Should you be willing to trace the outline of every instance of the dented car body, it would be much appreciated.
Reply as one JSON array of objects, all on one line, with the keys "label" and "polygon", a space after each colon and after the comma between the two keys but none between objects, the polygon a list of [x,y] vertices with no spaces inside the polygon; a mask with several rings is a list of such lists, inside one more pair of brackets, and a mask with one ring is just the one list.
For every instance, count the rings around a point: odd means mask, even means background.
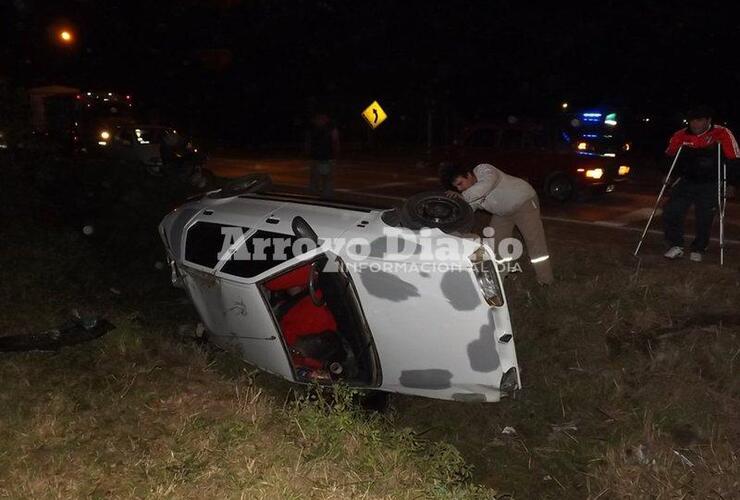
[{"label": "dented car body", "polygon": [[341,382],[354,387],[468,402],[495,402],[520,386],[514,339],[506,300],[492,251],[482,242],[430,228],[412,230],[401,226],[393,211],[323,201],[299,195],[249,192],[200,197],[189,201],[166,216],[159,227],[166,247],[174,284],[185,289],[207,329],[210,342],[235,351],[247,362],[293,382],[329,384]]}]

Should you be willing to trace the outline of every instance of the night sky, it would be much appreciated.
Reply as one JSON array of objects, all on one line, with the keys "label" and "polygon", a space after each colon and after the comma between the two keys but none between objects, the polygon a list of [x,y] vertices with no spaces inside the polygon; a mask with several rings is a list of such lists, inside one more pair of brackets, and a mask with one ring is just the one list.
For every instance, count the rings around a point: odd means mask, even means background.
[{"label": "night sky", "polygon": [[[638,113],[677,113],[694,103],[709,103],[723,119],[734,120],[740,113],[735,93],[740,89],[740,66],[738,59],[740,24],[721,1],[683,4],[644,2],[630,6],[623,2],[609,1],[578,4],[552,4],[548,10],[510,2],[292,1],[170,1],[57,1],[13,0],[3,3],[4,34],[1,75],[22,87],[60,82],[84,89],[110,89],[132,93],[142,107],[201,132],[206,130],[251,143],[289,140],[313,109],[326,108],[349,129],[360,125],[358,112],[377,98],[397,123],[386,129],[404,139],[416,140],[416,126],[403,127],[402,123],[419,124],[430,105],[439,116],[458,123],[490,115],[516,113],[540,115],[554,112],[563,100],[582,107],[610,105]],[[72,26],[78,41],[73,47],[62,47],[51,37],[51,26]]]}]

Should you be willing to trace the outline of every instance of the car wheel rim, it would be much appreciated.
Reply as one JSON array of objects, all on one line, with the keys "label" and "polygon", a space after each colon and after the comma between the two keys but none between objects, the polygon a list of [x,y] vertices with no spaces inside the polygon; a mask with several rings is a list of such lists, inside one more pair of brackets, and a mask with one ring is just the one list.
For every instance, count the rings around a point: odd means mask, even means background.
[{"label": "car wheel rim", "polygon": [[557,179],[550,183],[550,194],[555,198],[562,198],[566,197],[570,195],[572,191],[572,187],[569,181],[565,179]]},{"label": "car wheel rim", "polygon": [[425,200],[424,202],[419,204],[416,211],[417,215],[425,220],[432,221],[436,224],[441,224],[453,221],[459,216],[459,209],[453,201],[445,198],[435,198],[433,199]]}]

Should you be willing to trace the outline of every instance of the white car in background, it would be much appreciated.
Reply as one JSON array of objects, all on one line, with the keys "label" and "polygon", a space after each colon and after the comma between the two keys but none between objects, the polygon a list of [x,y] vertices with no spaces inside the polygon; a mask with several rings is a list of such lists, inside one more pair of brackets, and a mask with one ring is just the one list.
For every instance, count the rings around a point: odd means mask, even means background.
[{"label": "white car in background", "polygon": [[[246,362],[293,382],[329,384],[340,382],[358,388],[469,402],[493,402],[521,387],[514,340],[506,299],[492,251],[483,243],[456,234],[473,220],[469,205],[433,192],[414,196],[400,209],[383,210],[271,191],[268,176],[254,175],[186,202],[164,218],[159,227],[171,267],[173,283],[185,289],[199,314],[213,344],[236,351]],[[460,248],[456,252],[434,252],[450,245]]]},{"label": "white car in background", "polygon": [[158,167],[162,165],[161,148],[162,138],[167,134],[177,134],[173,128],[153,125],[119,125],[114,127],[102,129],[99,133],[98,144],[106,156],[123,161]]},{"label": "white car in background", "polygon": [[152,175],[176,175],[201,189],[207,188],[213,181],[213,174],[206,168],[206,158],[202,151],[189,140],[170,127],[155,125],[127,124],[101,129],[98,135],[98,149],[104,157],[133,165],[144,166]]}]

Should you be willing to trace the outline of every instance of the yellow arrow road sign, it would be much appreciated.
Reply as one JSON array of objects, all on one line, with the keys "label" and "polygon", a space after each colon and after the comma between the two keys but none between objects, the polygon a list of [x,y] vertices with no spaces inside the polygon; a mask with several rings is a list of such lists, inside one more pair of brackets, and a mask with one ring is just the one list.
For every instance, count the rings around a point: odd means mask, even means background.
[{"label": "yellow arrow road sign", "polygon": [[365,109],[362,113],[362,115],[368,123],[373,129],[377,128],[387,117],[387,115],[377,101],[373,101],[373,103]]}]

